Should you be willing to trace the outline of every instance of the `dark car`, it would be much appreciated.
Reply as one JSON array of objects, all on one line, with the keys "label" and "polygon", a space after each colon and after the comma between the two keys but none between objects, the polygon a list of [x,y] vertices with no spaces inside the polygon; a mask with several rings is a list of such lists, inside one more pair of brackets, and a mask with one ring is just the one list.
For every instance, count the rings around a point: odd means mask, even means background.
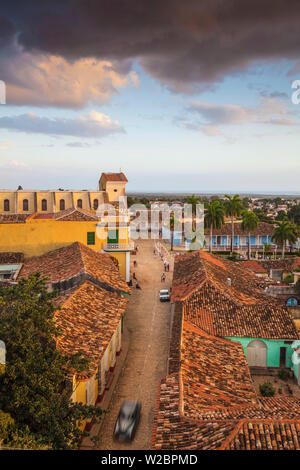
[{"label": "dark car", "polygon": [[131,441],[134,437],[138,423],[140,418],[141,404],[136,401],[125,401],[121,406],[115,426],[114,433],[114,438],[120,441]]}]

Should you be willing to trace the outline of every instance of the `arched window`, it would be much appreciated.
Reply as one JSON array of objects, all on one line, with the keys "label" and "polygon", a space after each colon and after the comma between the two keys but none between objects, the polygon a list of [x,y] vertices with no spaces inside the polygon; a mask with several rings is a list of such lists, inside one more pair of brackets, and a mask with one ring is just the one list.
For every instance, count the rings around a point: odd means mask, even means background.
[{"label": "arched window", "polygon": [[42,207],[42,211],[47,211],[47,201],[46,199],[42,199],[41,203]]},{"label": "arched window", "polygon": [[60,201],[60,210],[65,210],[65,201],[66,200],[62,199]]},{"label": "arched window", "polygon": [[78,208],[82,208],[82,199],[78,199],[77,202],[77,206]]},{"label": "arched window", "polygon": [[93,204],[94,211],[95,210],[97,210],[99,205],[99,203],[98,199],[94,199]]},{"label": "arched window", "polygon": [[23,211],[27,211],[29,210],[29,206],[28,199],[24,199],[23,202]]},{"label": "arched window", "polygon": [[10,203],[8,199],[5,199],[4,202],[4,211],[9,211],[10,209]]}]

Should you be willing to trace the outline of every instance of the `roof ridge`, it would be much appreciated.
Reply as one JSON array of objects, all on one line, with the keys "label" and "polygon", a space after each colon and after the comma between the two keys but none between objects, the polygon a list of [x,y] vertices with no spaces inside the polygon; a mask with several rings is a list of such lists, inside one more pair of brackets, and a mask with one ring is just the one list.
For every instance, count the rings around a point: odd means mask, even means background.
[{"label": "roof ridge", "polygon": [[87,209],[79,208],[76,206],[75,205],[75,210],[83,214],[83,215],[87,215],[94,218],[96,220],[100,219],[95,215],[91,211]]}]

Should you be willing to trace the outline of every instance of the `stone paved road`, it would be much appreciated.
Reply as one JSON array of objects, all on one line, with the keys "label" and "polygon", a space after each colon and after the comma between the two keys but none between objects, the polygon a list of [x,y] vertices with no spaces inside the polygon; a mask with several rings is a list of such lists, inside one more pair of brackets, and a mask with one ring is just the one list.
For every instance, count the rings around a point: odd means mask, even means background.
[{"label": "stone paved road", "polygon": [[[137,255],[132,257],[132,263],[135,258],[138,266],[131,268],[135,273],[142,290],[133,289],[133,293],[129,304],[124,323],[129,332],[130,338],[130,344],[126,359],[110,403],[109,412],[105,417],[100,433],[100,439],[97,449],[151,449],[152,426],[159,379],[165,376],[167,371],[167,361],[169,346],[171,311],[170,302],[159,302],[159,289],[170,287],[172,278],[172,266],[170,266],[170,272],[166,274],[166,279],[165,283],[160,282],[163,271],[163,264],[159,257],[153,255],[154,242],[150,240],[139,240],[138,245],[139,249]],[[112,437],[114,426],[121,403],[127,399],[138,399],[142,404],[141,418],[134,441],[128,444],[115,442]]]}]

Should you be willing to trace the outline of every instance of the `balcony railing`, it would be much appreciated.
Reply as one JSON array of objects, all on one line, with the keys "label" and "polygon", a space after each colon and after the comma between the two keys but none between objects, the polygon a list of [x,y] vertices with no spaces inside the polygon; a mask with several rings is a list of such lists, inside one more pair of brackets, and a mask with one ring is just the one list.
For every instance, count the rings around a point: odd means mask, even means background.
[{"label": "balcony railing", "polygon": [[130,251],[134,250],[134,243],[131,241],[127,243],[109,243],[103,244],[103,250],[106,251]]},{"label": "balcony railing", "polygon": [[[229,244],[225,245],[219,244],[212,244],[212,249],[215,250],[222,250],[226,251],[231,249],[231,245]],[[239,249],[244,250],[248,249],[248,244],[233,244],[233,248],[235,249]],[[250,244],[251,250],[259,249],[261,250],[264,248],[264,244],[258,243],[254,244]],[[209,242],[207,242],[205,248],[209,249]],[[274,244],[270,244],[272,249],[274,250],[275,246]]]}]

